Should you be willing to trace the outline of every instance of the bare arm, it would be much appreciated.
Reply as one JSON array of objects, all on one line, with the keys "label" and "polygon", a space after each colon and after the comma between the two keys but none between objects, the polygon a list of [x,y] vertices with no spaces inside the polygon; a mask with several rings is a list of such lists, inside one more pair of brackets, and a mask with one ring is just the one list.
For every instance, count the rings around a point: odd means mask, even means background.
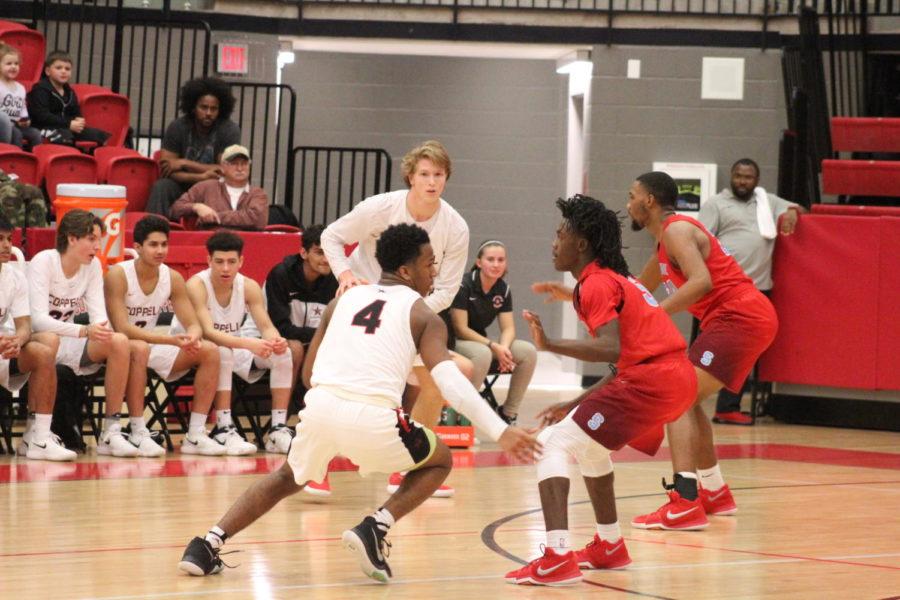
[{"label": "bare arm", "polygon": [[114,330],[124,334],[130,339],[142,340],[148,343],[161,344],[172,344],[171,336],[161,335],[129,323],[125,298],[127,293],[127,280],[123,269],[118,266],[112,266],[104,278],[104,292],[107,310],[110,322]]},{"label": "bare arm", "polygon": [[311,377],[317,352],[328,326],[338,300],[336,297],[327,306],[324,312],[319,326],[316,331],[308,348],[303,362],[301,376],[304,385],[307,389],[311,389]]},{"label": "bare arm", "polygon": [[686,278],[685,283],[674,293],[661,302],[660,306],[670,314],[674,314],[687,309],[712,289],[711,276],[706,266],[698,228],[686,222],[675,222],[664,231],[662,242],[665,246],[668,256],[674,260]]},{"label": "bare arm", "polygon": [[213,172],[217,177],[220,173],[218,165],[210,165],[189,160],[179,157],[179,155],[169,150],[161,149],[160,152],[159,163],[162,176],[171,178],[180,183],[195,183],[211,177]]},{"label": "bare arm", "polygon": [[13,319],[15,327],[15,334],[11,336],[0,334],[0,357],[7,360],[18,357],[21,349],[29,340],[31,335],[30,316],[20,316]]},{"label": "bare arm", "polygon": [[[283,342],[286,349],[286,343],[272,322],[266,309],[262,292],[260,286],[253,279],[245,278],[244,288],[245,298],[250,313],[260,332],[263,339],[276,342]],[[275,352],[279,354],[282,352]]]},{"label": "bare arm", "polygon": [[614,319],[596,329],[594,333],[595,338],[584,340],[551,340],[547,338],[538,315],[527,310],[522,313],[528,323],[535,345],[540,350],[544,350],[590,362],[608,362],[615,363],[619,358],[620,353],[619,330],[618,319]]},{"label": "bare arm", "polygon": [[653,292],[658,288],[662,281],[662,276],[660,271],[658,259],[655,253],[650,256],[650,257],[641,272],[637,279],[648,291]]},{"label": "bare arm", "polygon": [[248,339],[223,333],[215,329],[212,318],[207,307],[208,296],[206,288],[201,279],[195,275],[186,284],[187,292],[193,306],[197,319],[205,337],[217,345],[235,349],[242,348],[254,351]]}]

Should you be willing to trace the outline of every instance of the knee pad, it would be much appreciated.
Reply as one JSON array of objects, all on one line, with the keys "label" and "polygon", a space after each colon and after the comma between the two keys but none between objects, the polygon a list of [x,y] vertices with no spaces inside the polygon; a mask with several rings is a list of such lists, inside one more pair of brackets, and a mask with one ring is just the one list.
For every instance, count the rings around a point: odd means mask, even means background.
[{"label": "knee pad", "polygon": [[293,371],[293,364],[291,351],[289,350],[280,355],[272,354],[269,359],[271,363],[270,378],[270,387],[274,389],[289,389],[292,387]]},{"label": "knee pad", "polygon": [[220,366],[217,387],[217,391],[231,391],[232,387],[232,377],[234,361],[233,352],[230,348],[219,346]]}]

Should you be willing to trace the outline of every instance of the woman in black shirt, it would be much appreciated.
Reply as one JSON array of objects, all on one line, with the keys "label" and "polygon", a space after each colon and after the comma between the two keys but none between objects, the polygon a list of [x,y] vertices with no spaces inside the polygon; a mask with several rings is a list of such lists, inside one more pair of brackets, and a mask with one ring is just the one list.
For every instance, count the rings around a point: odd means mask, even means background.
[{"label": "woman in black shirt", "polygon": [[[512,374],[508,395],[505,402],[497,411],[506,422],[515,422],[519,407],[536,366],[536,350],[530,342],[516,339],[510,288],[503,278],[507,271],[507,255],[505,245],[498,240],[490,240],[483,243],[478,249],[476,261],[469,273],[465,274],[460,288],[450,308],[450,315],[456,339],[455,351],[471,360],[474,365],[472,380],[480,385],[489,371],[492,361],[496,361],[500,372]],[[487,337],[487,328],[497,318],[501,334],[498,342]]]}]

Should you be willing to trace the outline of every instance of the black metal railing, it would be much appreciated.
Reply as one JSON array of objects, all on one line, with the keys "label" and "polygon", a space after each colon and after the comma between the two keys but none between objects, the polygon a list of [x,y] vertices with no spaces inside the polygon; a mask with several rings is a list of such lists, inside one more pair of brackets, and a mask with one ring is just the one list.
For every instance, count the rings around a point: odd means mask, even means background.
[{"label": "black metal railing", "polygon": [[306,225],[317,223],[329,223],[348,212],[360,201],[369,196],[390,191],[393,160],[385,149],[299,146],[293,149],[292,162],[295,166],[295,183],[292,206],[300,222]]}]

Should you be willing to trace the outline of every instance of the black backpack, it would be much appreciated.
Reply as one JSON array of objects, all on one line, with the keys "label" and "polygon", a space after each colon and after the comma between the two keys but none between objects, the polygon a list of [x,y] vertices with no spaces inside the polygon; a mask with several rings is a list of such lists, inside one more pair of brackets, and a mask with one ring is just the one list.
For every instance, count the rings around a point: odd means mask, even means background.
[{"label": "black backpack", "polygon": [[57,365],[58,386],[51,426],[51,431],[59,436],[64,446],[69,449],[82,453],[87,449],[82,436],[82,428],[85,417],[84,411],[87,398],[84,382],[68,367]]},{"label": "black backpack", "polygon": [[269,206],[268,225],[289,225],[295,227],[301,228],[300,224],[296,216],[286,207],[283,205],[273,204]]}]

